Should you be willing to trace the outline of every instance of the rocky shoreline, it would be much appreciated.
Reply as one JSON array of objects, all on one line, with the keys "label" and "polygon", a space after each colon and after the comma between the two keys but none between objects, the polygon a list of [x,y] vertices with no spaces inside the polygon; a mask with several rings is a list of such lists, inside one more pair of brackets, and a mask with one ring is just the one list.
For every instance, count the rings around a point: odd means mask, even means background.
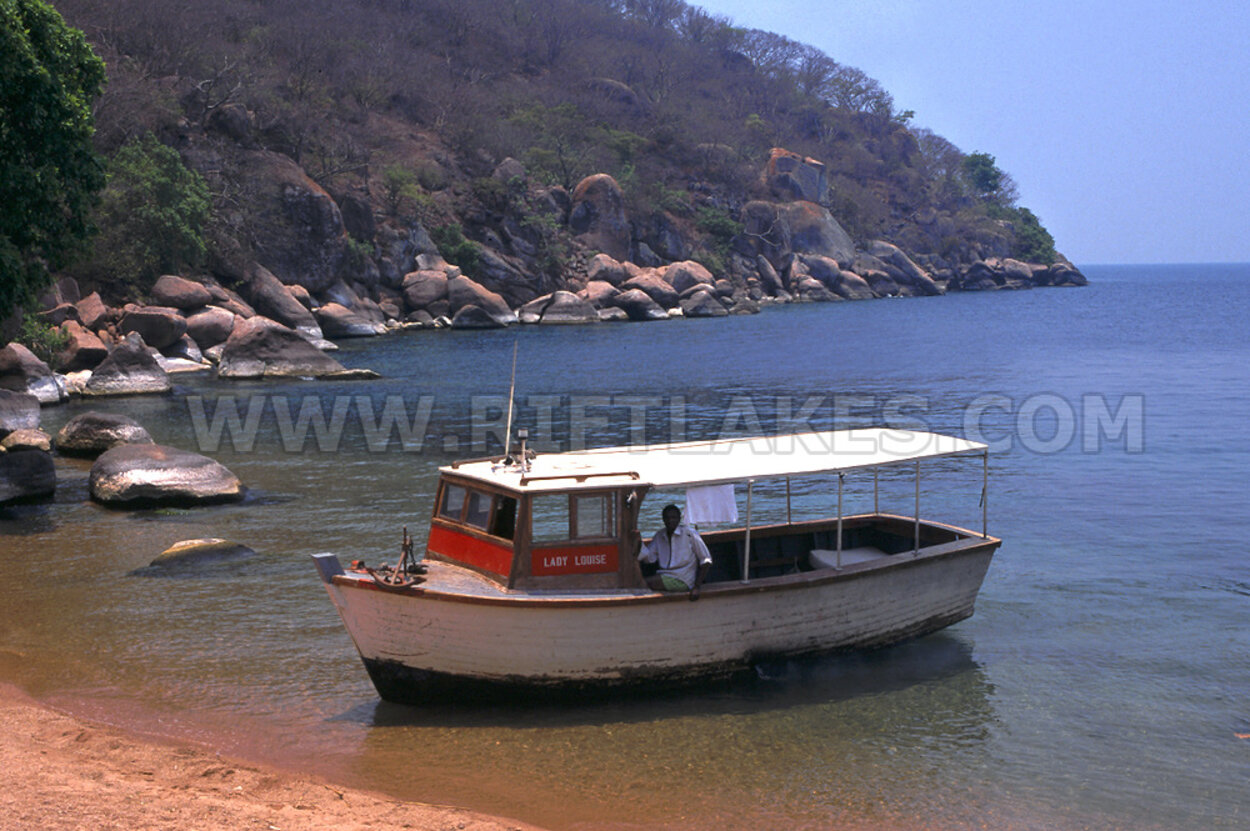
[{"label": "rocky shoreline", "polygon": [[[60,436],[56,442],[38,430],[40,407],[81,398],[167,393],[172,372],[212,371],[221,379],[313,378],[352,380],[378,377],[368,369],[348,369],[332,357],[337,339],[377,336],[412,329],[489,329],[520,325],[583,325],[753,314],[768,305],[937,296],[953,292],[1015,290],[1086,285],[1085,277],[1066,260],[1031,264],[1009,258],[1003,238],[958,249],[958,256],[910,255],[894,243],[876,239],[858,247],[825,206],[829,196],[822,163],[774,147],[760,182],[771,198],[745,202],[717,274],[690,256],[693,247],[680,226],[640,228],[627,217],[621,186],[608,174],[589,175],[570,192],[529,183],[523,165],[509,158],[496,167],[493,180],[546,212],[569,234],[577,251],[555,285],[534,268],[524,224],[503,237],[479,228],[472,276],[448,261],[418,220],[401,232],[392,226],[374,227],[368,206],[343,214],[336,200],[305,176],[283,176],[285,242],[270,249],[274,271],[253,259],[198,276],[165,275],[156,280],[145,302],[111,306],[97,291],[84,295],[75,279],[65,276],[41,296],[37,317],[60,330],[68,345],[52,359],[60,373],[16,341],[0,351],[0,504],[47,499],[56,489],[50,451],[83,452]],[[206,458],[151,444],[151,438],[120,453],[93,445],[92,498],[106,505],[198,504],[240,499],[244,488],[230,473]],[[374,252],[348,268],[340,250],[349,245],[348,222],[367,225],[352,232],[375,240]],[[267,167],[259,165],[256,178],[263,184]]]}]

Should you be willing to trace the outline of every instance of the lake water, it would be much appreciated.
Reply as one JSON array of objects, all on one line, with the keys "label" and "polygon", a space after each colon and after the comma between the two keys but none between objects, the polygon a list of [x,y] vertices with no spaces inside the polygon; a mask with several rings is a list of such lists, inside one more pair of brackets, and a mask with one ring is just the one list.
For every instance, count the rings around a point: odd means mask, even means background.
[{"label": "lake water", "polygon": [[[380,382],[247,384],[180,376],[173,396],[109,400],[92,406],[135,416],[160,442],[211,453],[250,486],[248,503],[187,511],[110,512],[87,501],[87,461],[57,460],[61,482],[54,504],[0,511],[0,676],[76,713],[212,745],[410,799],[457,804],[558,828],[814,828],[1230,829],[1250,827],[1250,511],[1250,325],[1250,266],[1089,267],[1089,288],[777,308],[752,317],[474,333],[414,333],[346,344],[340,360],[382,372]],[[760,679],[676,695],[573,706],[401,707],[380,704],[306,556],[332,550],[343,558],[394,559],[403,525],[423,537],[439,462],[480,453],[501,429],[514,342],[518,343],[517,418],[541,448],[614,444],[778,429],[889,423],[958,433],[992,442],[988,530],[1003,539],[972,618],[933,636],[876,652],[766,669]],[[924,514],[980,529],[980,462],[927,472]],[[257,557],[161,577],[138,571],[173,541],[213,535],[251,545]],[[883,480],[883,508],[911,509],[911,474]],[[848,510],[871,508],[871,481],[848,478]],[[75,403],[43,411],[49,433],[88,405]],[[407,441],[376,426],[386,413],[406,418]],[[815,512],[827,496],[808,491],[798,501]]]}]

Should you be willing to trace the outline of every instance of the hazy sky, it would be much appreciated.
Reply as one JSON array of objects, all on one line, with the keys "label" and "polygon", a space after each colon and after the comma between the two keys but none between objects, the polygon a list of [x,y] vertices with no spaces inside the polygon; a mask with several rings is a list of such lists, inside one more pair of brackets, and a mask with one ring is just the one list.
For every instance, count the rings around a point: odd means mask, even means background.
[{"label": "hazy sky", "polygon": [[692,3],[728,16],[741,26],[770,30],[818,47],[839,62],[860,68],[893,94],[897,110],[915,110],[914,125],[929,128],[966,151],[990,152],[1019,185],[1020,203],[1034,211],[1053,234],[1058,248],[1077,264],[1250,261],[1250,3],[1245,0],[1023,0],[712,0]]}]

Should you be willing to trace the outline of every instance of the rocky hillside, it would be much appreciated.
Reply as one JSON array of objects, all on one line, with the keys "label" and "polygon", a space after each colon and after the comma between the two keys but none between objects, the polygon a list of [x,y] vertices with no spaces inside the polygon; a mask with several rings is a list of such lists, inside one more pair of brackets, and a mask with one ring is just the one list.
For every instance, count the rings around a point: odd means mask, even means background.
[{"label": "rocky hillside", "polygon": [[[260,310],[276,284],[330,337],[381,332],[388,324],[495,326],[519,321],[581,321],[750,312],[769,302],[830,301],[1084,283],[1082,276],[1057,253],[1033,215],[1015,204],[1013,186],[986,154],[965,155],[939,137],[915,127],[874,80],[818,51],[769,33],[743,29],[676,0],[516,0],[505,7],[482,0],[208,0],[189,8],[148,0],[57,2],[68,22],[83,29],[109,66],[109,86],[96,111],[99,150],[109,158],[141,134],[153,133],[206,181],[212,202],[203,257],[190,257],[179,271]],[[111,304],[149,300],[151,289],[109,263],[87,259],[67,273]]]}]

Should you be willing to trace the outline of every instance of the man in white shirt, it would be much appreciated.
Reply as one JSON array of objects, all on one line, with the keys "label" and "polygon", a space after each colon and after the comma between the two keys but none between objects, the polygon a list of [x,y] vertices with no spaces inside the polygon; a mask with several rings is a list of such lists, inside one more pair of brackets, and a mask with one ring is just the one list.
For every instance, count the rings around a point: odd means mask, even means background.
[{"label": "man in white shirt", "polygon": [[657,573],[647,579],[648,585],[657,591],[689,591],[691,601],[698,599],[701,585],[712,563],[712,559],[706,545],[694,530],[681,523],[681,510],[675,505],[670,504],[662,510],[664,528],[642,547],[638,558],[640,563],[656,563],[658,567]]}]

